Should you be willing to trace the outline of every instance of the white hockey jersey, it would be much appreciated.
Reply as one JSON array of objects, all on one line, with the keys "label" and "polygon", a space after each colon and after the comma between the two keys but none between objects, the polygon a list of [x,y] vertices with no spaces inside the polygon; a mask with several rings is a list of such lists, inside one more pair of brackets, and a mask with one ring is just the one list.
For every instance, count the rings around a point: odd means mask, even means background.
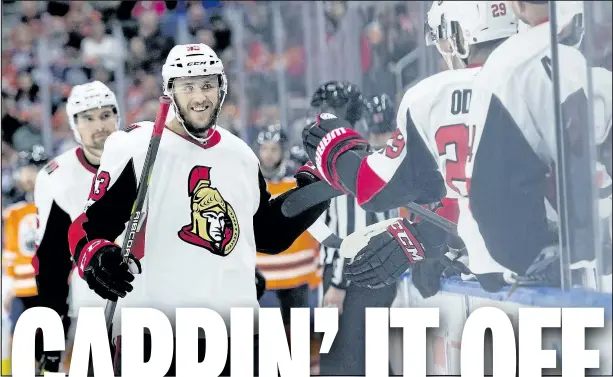
[{"label": "white hockey jersey", "polygon": [[[435,159],[444,178],[447,191],[446,197],[453,200],[444,200],[445,205],[449,208],[443,208],[439,214],[458,224],[458,234],[465,243],[469,256],[469,267],[474,273],[493,272],[502,272],[506,270],[492,259],[486,249],[478,227],[471,214],[468,199],[468,190],[469,182],[466,177],[466,163],[472,159],[472,148],[475,126],[468,122],[469,111],[471,103],[473,81],[482,68],[476,65],[464,69],[444,71],[423,80],[408,90],[403,97],[399,107],[397,122],[399,128],[407,127],[407,119],[405,114],[410,113],[410,120]],[[412,153],[409,158],[414,158]]]},{"label": "white hockey jersey", "polygon": [[[229,132],[219,127],[205,146],[168,128],[164,129],[148,189],[145,210],[146,214],[140,224],[140,233],[145,235],[143,244],[130,250],[142,263],[142,274],[138,275],[133,283],[134,290],[118,301],[115,321],[120,320],[121,307],[150,307],[163,311],[174,325],[176,307],[202,307],[216,310],[229,325],[230,307],[247,307],[259,309],[254,282],[256,251],[273,254],[283,251],[323,212],[324,208],[312,215],[284,218],[279,209],[285,194],[272,199],[266,188],[266,183],[259,169],[259,161],[249,146]],[[70,232],[70,247],[76,261],[82,251],[98,239],[113,240],[122,232],[132,210],[153,126],[153,122],[142,122],[128,132],[118,131],[107,140],[96,180],[93,184],[86,211],[72,224]],[[118,334],[121,328],[115,322],[113,334]]]},{"label": "white hockey jersey", "polygon": [[[39,290],[39,295],[45,304],[56,309],[64,308],[58,312],[65,313],[65,304],[68,293],[68,283],[70,279],[70,306],[69,315],[73,317],[77,316],[79,308],[83,306],[105,306],[105,301],[88,287],[87,283],[78,277],[76,270],[72,271],[72,264],[68,241],[68,230],[72,221],[78,217],[82,212],[88,197],[92,181],[95,176],[96,168],[87,161],[81,148],[77,147],[69,150],[58,156],[49,163],[38,173],[35,188],[35,203],[38,214],[37,243],[36,259]],[[69,280],[71,270],[73,275]]]},{"label": "white hockey jersey", "polygon": [[[473,157],[467,165],[466,174],[470,181],[470,201],[473,215],[488,248],[494,259],[517,273],[523,273],[542,249],[557,242],[557,233],[551,229],[545,202],[555,207],[555,181],[547,178],[555,172],[556,154],[556,128],[551,65],[549,23],[545,22],[508,39],[492,53],[474,83],[469,123],[476,126]],[[560,67],[560,85],[563,119],[571,144],[566,151],[582,158],[588,158],[585,153],[588,140],[579,139],[587,117],[586,81],[587,75],[586,61],[577,49],[558,44]],[[611,73],[601,69],[593,69],[593,73],[601,78],[594,80],[594,92],[597,99],[594,108],[595,129],[593,133],[598,143],[602,142],[610,132],[611,120]],[[588,185],[591,178],[588,171],[584,179],[579,179],[576,168],[572,178],[579,193],[581,185]],[[579,195],[570,199],[577,208],[589,206],[587,196]],[[580,250],[581,245],[573,245],[571,249]]]},{"label": "white hockey jersey", "polygon": [[445,180],[448,198],[459,198],[467,196],[465,169],[466,160],[470,157],[473,132],[467,122],[472,90],[472,82],[480,70],[480,66],[470,66],[465,69],[443,71],[435,75],[428,77],[409,89],[404,95],[399,107],[397,122],[400,127],[406,127],[406,119],[405,115],[409,110],[415,128],[428,147],[431,153],[436,160]]}]

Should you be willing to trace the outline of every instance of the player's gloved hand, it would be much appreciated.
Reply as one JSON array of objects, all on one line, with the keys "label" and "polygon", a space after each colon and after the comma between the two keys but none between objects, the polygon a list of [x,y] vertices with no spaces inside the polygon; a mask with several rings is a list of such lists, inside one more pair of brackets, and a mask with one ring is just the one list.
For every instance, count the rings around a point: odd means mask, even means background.
[{"label": "player's gloved hand", "polygon": [[304,165],[299,168],[294,176],[296,180],[298,187],[303,187],[308,185],[322,180],[323,179],[321,175],[311,161],[307,161]]},{"label": "player's gloved hand", "polygon": [[437,259],[427,259],[419,263],[416,263],[411,270],[411,277],[413,284],[423,298],[425,299],[435,295],[440,291],[440,280],[443,273],[447,267]]},{"label": "player's gloved hand", "polygon": [[140,262],[131,254],[128,263],[125,263],[121,255],[121,248],[117,245],[109,241],[101,239],[91,241],[83,248],[77,264],[78,273],[98,295],[105,299],[117,301],[118,297],[125,297],[127,293],[133,290],[131,283],[134,279],[134,274],[140,274],[142,270]]},{"label": "player's gloved hand", "polygon": [[[351,263],[346,266],[345,275],[355,286],[378,288],[393,284],[403,273],[428,259],[437,260],[446,252],[446,232],[432,224],[425,222],[414,224],[403,218],[395,218],[372,225],[345,238],[340,252],[343,257],[353,257],[351,254],[358,250]],[[424,295],[433,290],[429,285],[436,274],[439,279],[445,266],[440,266],[431,261],[432,265],[418,267],[418,279],[424,283],[417,282],[416,286],[424,286]],[[353,249],[352,253],[344,251]]]},{"label": "player's gloved hand", "polygon": [[284,198],[281,210],[284,216],[292,218],[308,211],[321,203],[328,203],[323,206],[329,205],[330,199],[337,196],[345,194],[341,191],[335,190],[326,181],[322,179],[321,175],[310,160],[306,164],[299,168],[294,176],[297,182],[298,187],[287,192]]},{"label": "player's gloved hand", "polygon": [[334,115],[324,113],[318,115],[314,124],[306,127],[302,133],[304,147],[310,159],[321,174],[322,178],[328,182],[335,189],[348,193],[339,180],[336,169],[336,161],[340,155],[350,150],[368,150],[369,146],[368,142],[356,131],[352,129],[350,124],[346,121],[335,117]]},{"label": "player's gloved hand", "polygon": [[256,269],[255,272],[255,281],[256,285],[257,297],[258,301],[264,294],[266,289],[266,280],[264,276]]},{"label": "player's gloved hand", "polygon": [[463,241],[456,235],[447,233],[447,252],[435,259],[426,259],[424,262],[415,264],[411,271],[411,275],[413,283],[424,299],[436,295],[440,289],[440,280],[441,276],[446,278],[452,276],[471,275],[471,271],[466,266],[468,259]]}]

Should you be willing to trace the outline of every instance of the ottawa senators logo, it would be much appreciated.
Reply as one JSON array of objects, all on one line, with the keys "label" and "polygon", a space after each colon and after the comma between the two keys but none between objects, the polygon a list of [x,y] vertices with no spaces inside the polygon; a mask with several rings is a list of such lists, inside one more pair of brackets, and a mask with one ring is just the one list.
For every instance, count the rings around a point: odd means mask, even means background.
[{"label": "ottawa senators logo", "polygon": [[188,180],[188,193],[191,198],[191,223],[183,227],[178,233],[179,238],[190,244],[204,248],[219,256],[226,256],[230,254],[236,245],[239,235],[239,224],[235,213],[231,205],[225,201],[221,194],[217,189],[210,186],[210,167],[196,166],[191,170]]}]

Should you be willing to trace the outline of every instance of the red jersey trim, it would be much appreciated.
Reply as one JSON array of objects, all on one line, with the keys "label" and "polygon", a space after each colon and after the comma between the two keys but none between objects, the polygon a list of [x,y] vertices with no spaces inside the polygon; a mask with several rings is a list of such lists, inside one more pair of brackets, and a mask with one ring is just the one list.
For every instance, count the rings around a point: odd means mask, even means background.
[{"label": "red jersey trim", "polygon": [[190,137],[182,135],[174,131],[166,126],[165,128],[173,133],[178,136],[193,144],[198,146],[204,149],[208,149],[213,147],[218,144],[221,140],[221,135],[216,129],[212,130],[213,134],[210,138],[206,143],[207,144],[202,144]]},{"label": "red jersey trim", "polygon": [[381,191],[383,190],[387,183],[387,182],[380,178],[369,165],[366,157],[362,159],[357,175],[356,186],[356,195],[355,195],[359,205],[362,205],[368,202]]},{"label": "red jersey trim", "polygon": [[84,152],[81,147],[80,147],[76,149],[76,154],[79,161],[85,169],[95,174],[97,171],[98,167],[95,166],[88,162],[84,155]]},{"label": "red jersey trim", "polygon": [[69,228],[68,233],[69,247],[71,255],[74,257],[78,244],[82,239],[87,237],[87,234],[83,228],[83,224],[87,222],[88,220],[86,213],[83,213],[75,219]]}]

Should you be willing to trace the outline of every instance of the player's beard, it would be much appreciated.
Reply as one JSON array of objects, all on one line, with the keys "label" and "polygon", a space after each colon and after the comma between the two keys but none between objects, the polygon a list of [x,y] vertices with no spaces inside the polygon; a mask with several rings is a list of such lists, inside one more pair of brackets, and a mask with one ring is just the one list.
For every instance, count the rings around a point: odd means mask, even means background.
[{"label": "player's beard", "polygon": [[102,131],[92,135],[91,140],[91,145],[87,146],[91,149],[100,150],[100,151],[104,149],[104,146],[107,139],[111,134],[111,132],[107,131]]},{"label": "player's beard", "polygon": [[105,143],[108,138],[112,132],[108,131],[101,131],[94,134],[93,133],[90,139],[89,143],[84,143],[83,148],[93,155],[97,157],[101,156],[103,152]]},{"label": "player's beard", "polygon": [[[193,135],[197,137],[203,138],[207,136],[207,132],[210,128],[214,126],[217,120],[217,116],[220,106],[219,102],[212,111],[209,118],[208,122],[203,126],[196,126],[189,120],[188,113],[185,109],[178,105],[178,112],[180,117],[183,121],[183,125],[188,132]],[[188,107],[193,105],[192,104],[188,104]]]}]

